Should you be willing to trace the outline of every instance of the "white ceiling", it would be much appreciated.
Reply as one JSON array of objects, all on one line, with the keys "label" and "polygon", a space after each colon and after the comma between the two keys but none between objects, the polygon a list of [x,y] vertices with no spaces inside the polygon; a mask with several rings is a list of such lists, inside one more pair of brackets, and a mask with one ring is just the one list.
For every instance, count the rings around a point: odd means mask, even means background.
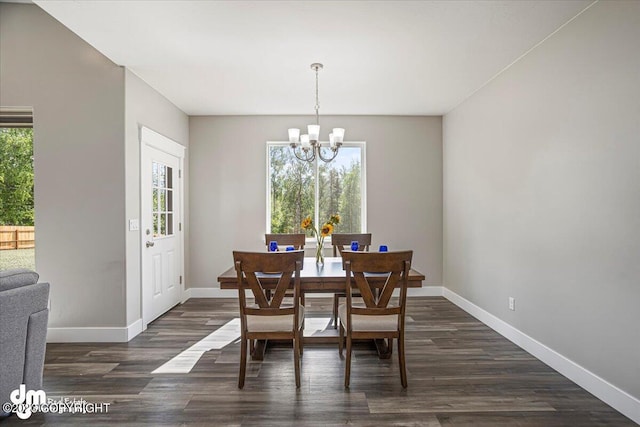
[{"label": "white ceiling", "polygon": [[320,114],[441,115],[451,110],[505,68],[588,6],[593,1],[515,1],[139,1],[35,0],[34,2],[117,64],[127,67],[189,115],[268,114],[312,114],[314,104],[314,74],[310,67],[311,62],[322,62],[325,67],[320,73]]}]

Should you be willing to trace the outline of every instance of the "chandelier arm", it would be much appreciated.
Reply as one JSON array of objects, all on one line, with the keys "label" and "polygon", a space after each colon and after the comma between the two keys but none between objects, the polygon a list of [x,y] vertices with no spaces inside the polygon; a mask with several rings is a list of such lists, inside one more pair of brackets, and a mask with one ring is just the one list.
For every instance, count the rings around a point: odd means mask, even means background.
[{"label": "chandelier arm", "polygon": [[[315,150],[309,150],[305,151],[295,144],[291,143],[290,146],[293,153],[296,158],[301,161],[313,162],[315,159]],[[303,153],[304,151],[305,155],[303,158],[301,155],[302,151]],[[311,151],[311,156],[309,156],[309,151]]]},{"label": "chandelier arm", "polygon": [[329,158],[325,158],[322,154],[322,147],[319,146],[318,149],[318,158],[324,162],[327,163],[332,161],[337,156],[339,149],[339,147],[334,148],[330,148],[331,151],[333,151],[333,155]]}]

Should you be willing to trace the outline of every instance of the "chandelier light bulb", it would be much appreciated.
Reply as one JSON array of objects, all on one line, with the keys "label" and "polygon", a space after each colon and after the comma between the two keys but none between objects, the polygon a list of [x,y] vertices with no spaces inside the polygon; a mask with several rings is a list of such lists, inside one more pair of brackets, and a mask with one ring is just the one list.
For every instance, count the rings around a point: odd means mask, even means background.
[{"label": "chandelier light bulb", "polygon": [[316,143],[319,139],[320,130],[320,126],[318,125],[308,125],[308,131],[309,139],[312,141],[316,141]]},{"label": "chandelier light bulb", "polygon": [[288,129],[289,138],[289,142],[292,143],[298,143],[299,141],[300,133],[300,129],[295,128],[292,128]]},{"label": "chandelier light bulb", "polygon": [[336,143],[342,143],[344,139],[344,137],[345,129],[341,128],[334,128],[333,130],[333,134],[335,142]]},{"label": "chandelier light bulb", "polygon": [[302,134],[304,135],[300,135],[300,141],[303,148],[309,148],[310,146],[310,139],[308,134]]}]

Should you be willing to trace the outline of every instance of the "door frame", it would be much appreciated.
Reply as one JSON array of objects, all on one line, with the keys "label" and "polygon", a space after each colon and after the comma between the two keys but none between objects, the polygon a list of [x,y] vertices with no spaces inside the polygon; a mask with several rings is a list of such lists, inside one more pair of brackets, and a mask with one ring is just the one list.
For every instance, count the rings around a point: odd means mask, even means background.
[{"label": "door frame", "polygon": [[186,147],[167,137],[145,126],[140,126],[139,132],[140,148],[140,162],[139,175],[140,197],[139,201],[140,221],[140,281],[141,287],[140,292],[142,329],[146,330],[148,325],[145,315],[150,312],[150,298],[145,289],[144,264],[145,243],[147,238],[144,231],[147,228],[152,228],[152,224],[145,223],[148,219],[144,217],[143,206],[143,181],[144,163],[146,159],[145,152],[147,146],[174,156],[178,158],[179,162],[179,170],[178,189],[180,194],[178,202],[180,209],[178,220],[181,225],[178,229],[179,265],[180,275],[183,279],[179,285],[179,301],[184,302],[185,295],[184,264],[185,266],[184,243],[184,164],[186,152]]}]

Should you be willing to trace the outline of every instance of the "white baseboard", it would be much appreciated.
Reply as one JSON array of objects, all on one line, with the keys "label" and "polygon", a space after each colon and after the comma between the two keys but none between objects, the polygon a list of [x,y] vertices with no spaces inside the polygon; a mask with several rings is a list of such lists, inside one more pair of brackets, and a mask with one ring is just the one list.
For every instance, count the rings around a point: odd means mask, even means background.
[{"label": "white baseboard", "polygon": [[142,320],[138,319],[130,325],[126,327],[49,327],[47,333],[47,343],[53,343],[93,342],[127,342],[137,335],[142,332]]},{"label": "white baseboard", "polygon": [[135,320],[132,324],[127,327],[127,342],[129,341],[139,334],[143,331],[143,324],[142,319]]},{"label": "white baseboard", "polygon": [[581,366],[488,312],[445,287],[442,295],[447,299],[491,328],[586,390],[640,425],[640,400],[634,397]]},{"label": "white baseboard", "polygon": [[443,296],[443,286],[425,286],[420,288],[408,288],[407,293],[407,297],[431,296]]},{"label": "white baseboard", "polygon": [[237,298],[238,295],[237,290],[223,290],[219,288],[189,288],[185,290],[185,294],[188,294],[188,298],[185,299],[194,298]]}]

